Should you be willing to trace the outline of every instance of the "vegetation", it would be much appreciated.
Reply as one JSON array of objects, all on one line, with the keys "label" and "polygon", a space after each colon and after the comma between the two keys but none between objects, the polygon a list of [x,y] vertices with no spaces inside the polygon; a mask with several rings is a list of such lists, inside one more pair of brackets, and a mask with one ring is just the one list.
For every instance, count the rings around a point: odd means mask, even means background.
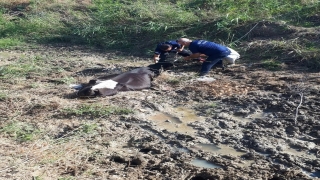
[{"label": "vegetation", "polygon": [[21,123],[15,122],[11,122],[5,126],[0,128],[0,132],[8,135],[20,142],[30,141],[34,140],[35,137],[40,134],[40,130],[33,126],[28,124]]},{"label": "vegetation", "polygon": [[262,65],[265,69],[273,71],[276,71],[281,69],[281,62],[277,61],[270,59],[272,60],[266,60],[262,62]]},{"label": "vegetation", "polygon": [[[319,12],[319,5],[318,1],[310,0],[273,0],[275,1],[261,0],[252,1],[244,0],[228,0],[224,1],[210,0],[153,0],[152,2],[147,0],[138,0],[134,1],[124,0],[87,0],[77,1],[71,0],[61,1],[39,0],[2,0],[0,4],[3,7],[0,11],[0,48],[6,48],[9,46],[15,46],[22,42],[34,42],[43,43],[64,42],[89,44],[105,48],[126,50],[132,52],[139,50],[138,53],[142,54],[157,42],[166,39],[176,38],[182,36],[194,38],[214,39],[224,43],[231,44],[238,41],[236,39],[241,38],[248,29],[249,24],[264,21],[284,21],[290,24],[298,24],[308,26],[313,26],[312,22],[305,20],[310,16]],[[236,30],[239,26],[241,30]]]},{"label": "vegetation", "polygon": [[133,112],[133,111],[128,109],[117,107],[107,107],[103,105],[95,104],[88,104],[90,105],[85,104],[75,108],[66,108],[62,111],[64,112],[66,116],[70,116],[74,115],[77,116],[81,116],[88,115],[94,117],[103,117],[108,116],[112,114],[117,115],[125,114],[129,114]]},{"label": "vegetation", "polygon": [[[172,111],[171,104],[191,106],[209,118],[213,118],[225,103],[235,109],[240,105],[254,103],[253,98],[249,101],[242,100],[252,91],[268,89],[276,93],[285,93],[285,86],[282,81],[303,83],[309,81],[315,83],[308,86],[312,95],[316,97],[317,93],[315,84],[319,82],[314,75],[299,77],[306,66],[310,70],[320,71],[319,17],[320,3],[314,0],[133,0],[0,0],[0,134],[2,149],[3,164],[0,169],[6,179],[103,179],[122,177],[117,168],[125,164],[116,165],[112,157],[123,153],[123,162],[129,162],[126,173],[130,174],[133,167],[145,172],[134,172],[141,178],[148,178],[147,171],[158,176],[159,171],[170,175],[170,171],[155,164],[165,162],[172,154],[169,146],[179,144],[181,133],[172,133],[166,138],[169,131],[159,129],[155,121],[150,121],[148,116],[159,111]],[[154,89],[141,92],[122,92],[113,97],[78,99],[74,97],[75,91],[69,88],[69,84],[87,82],[92,79],[120,69],[125,70],[145,65],[157,42],[181,37],[200,38],[207,39],[233,47],[241,54],[240,64],[248,69],[238,69],[238,65],[224,71],[219,68],[212,72],[227,77],[212,84],[194,82],[195,73],[201,65],[190,66],[186,63],[170,72],[164,72],[153,81]],[[146,155],[156,159],[154,164],[147,158],[148,166],[139,166],[130,158],[144,152],[140,149],[150,151]],[[271,72],[293,67],[303,67],[286,76],[282,73]],[[169,141],[153,145],[154,139],[163,138],[177,139],[168,144],[168,150],[164,145]],[[281,126],[287,130],[292,106],[295,101],[291,101],[287,118]],[[209,131],[213,133],[225,131],[224,124],[219,123],[221,128]],[[180,124],[167,121],[163,124],[185,128]],[[316,104],[317,99],[309,98],[310,109]],[[202,124],[189,123],[202,132]],[[236,126],[251,127],[252,123],[242,124]],[[261,100],[259,93],[253,92],[248,99],[258,95]],[[294,168],[298,163],[287,164]],[[214,143],[209,133],[207,139]],[[306,109],[301,115],[308,115]],[[187,167],[176,165],[170,167]],[[310,137],[316,130],[310,132]]]}]

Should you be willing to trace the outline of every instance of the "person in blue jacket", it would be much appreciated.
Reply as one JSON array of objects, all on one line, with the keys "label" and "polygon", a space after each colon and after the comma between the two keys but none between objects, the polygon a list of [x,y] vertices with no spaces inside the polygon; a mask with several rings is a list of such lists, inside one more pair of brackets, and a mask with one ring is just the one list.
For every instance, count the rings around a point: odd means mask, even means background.
[{"label": "person in blue jacket", "polygon": [[215,66],[219,66],[223,67],[223,60],[225,59],[230,64],[234,64],[236,60],[240,58],[240,57],[239,53],[232,49],[228,47],[210,41],[202,40],[192,40],[185,38],[181,38],[176,41],[182,46],[185,46],[189,48],[189,49],[192,53],[191,55],[185,58],[185,60],[188,60],[198,58],[203,56],[203,55],[207,56],[207,57],[204,62],[203,61],[199,76],[203,77],[208,74],[211,68]]}]

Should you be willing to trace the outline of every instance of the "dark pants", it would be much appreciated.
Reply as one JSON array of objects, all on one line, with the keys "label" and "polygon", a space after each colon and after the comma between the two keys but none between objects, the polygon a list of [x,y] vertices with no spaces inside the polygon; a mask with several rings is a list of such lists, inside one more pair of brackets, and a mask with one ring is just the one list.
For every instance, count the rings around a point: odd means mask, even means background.
[{"label": "dark pants", "polygon": [[203,62],[200,72],[199,76],[203,76],[209,73],[210,70],[214,67],[219,67],[224,68],[223,63],[223,58],[226,58],[224,57],[216,58],[212,58],[208,57],[205,62]]},{"label": "dark pants", "polygon": [[221,54],[213,56],[209,56],[206,60],[207,61],[203,62],[201,70],[199,75],[202,76],[203,76],[209,73],[210,69],[215,66],[219,66],[223,68],[223,59],[228,56],[231,52],[230,50],[226,50],[228,51],[221,52]]},{"label": "dark pants", "polygon": [[173,51],[175,50],[164,53],[161,53],[159,59],[160,57],[159,62],[165,62],[167,58],[170,54],[172,55],[177,54],[181,56],[186,57],[191,55],[191,53],[186,50],[182,50],[182,51],[177,53],[177,51]]}]

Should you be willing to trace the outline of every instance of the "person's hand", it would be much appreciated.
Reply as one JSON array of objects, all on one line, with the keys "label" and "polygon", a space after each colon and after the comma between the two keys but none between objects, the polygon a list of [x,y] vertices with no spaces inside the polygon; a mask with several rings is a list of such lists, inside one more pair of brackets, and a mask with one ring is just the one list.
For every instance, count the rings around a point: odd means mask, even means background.
[{"label": "person's hand", "polygon": [[185,59],[183,60],[190,60],[190,57],[188,56],[183,58]]},{"label": "person's hand", "polygon": [[199,61],[202,62],[206,61],[206,59],[202,57],[199,57]]},{"label": "person's hand", "polygon": [[159,58],[157,57],[155,58],[154,59],[154,63],[157,63],[159,60]]}]

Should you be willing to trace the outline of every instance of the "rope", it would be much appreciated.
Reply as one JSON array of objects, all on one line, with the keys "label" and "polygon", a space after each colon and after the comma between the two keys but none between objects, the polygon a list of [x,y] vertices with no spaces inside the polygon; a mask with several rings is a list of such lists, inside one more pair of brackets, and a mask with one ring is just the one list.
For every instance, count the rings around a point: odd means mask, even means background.
[{"label": "rope", "polygon": [[255,27],[253,27],[244,35],[238,39],[230,43],[230,44],[236,42],[237,42],[245,37],[252,31],[253,31],[253,29],[261,22],[257,22],[254,26]]}]

